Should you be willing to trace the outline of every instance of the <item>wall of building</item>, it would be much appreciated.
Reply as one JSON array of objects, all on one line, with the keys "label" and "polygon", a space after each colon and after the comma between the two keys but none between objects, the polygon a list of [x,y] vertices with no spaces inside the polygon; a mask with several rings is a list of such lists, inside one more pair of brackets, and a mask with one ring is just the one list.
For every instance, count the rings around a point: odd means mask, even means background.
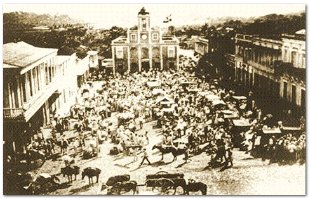
[{"label": "wall of building", "polygon": [[195,52],[201,55],[203,55],[209,52],[209,47],[207,42],[202,42],[198,40],[195,44]]},{"label": "wall of building", "polygon": [[[156,68],[159,70],[163,69],[168,70],[171,65],[174,69],[178,69],[178,48],[179,42],[175,36],[169,35],[167,34],[163,36],[159,28],[151,28],[150,23],[150,18],[149,13],[145,12],[140,12],[138,15],[138,24],[137,29],[128,30],[127,34],[127,38],[122,36],[112,41],[112,46],[113,72],[123,73],[128,72],[136,72],[148,70]],[[169,57],[168,52],[174,55]]]},{"label": "wall of building", "polygon": [[282,54],[282,58],[283,62],[288,62],[293,63],[293,66],[297,68],[306,68],[306,62],[305,41],[298,40],[286,38],[284,38],[283,41]]},{"label": "wall of building", "polygon": [[10,114],[14,116],[14,112],[23,109],[23,113],[27,122],[43,104],[52,94],[54,91],[59,78],[59,72],[61,69],[55,66],[55,60],[56,52],[42,59],[38,62],[31,66],[28,67],[31,69],[23,69],[20,73],[16,73],[12,76],[9,69],[5,71],[6,74],[4,82],[4,114],[9,116]]},{"label": "wall of building", "polygon": [[[296,68],[299,70],[305,69],[305,41],[296,40],[284,38],[283,41],[265,39],[248,36],[236,35],[235,70],[235,79],[241,85],[247,86],[247,88],[253,90],[260,96],[266,96],[266,99],[274,98],[278,100],[281,99],[288,102],[294,106],[301,107],[301,106],[305,107],[305,83],[303,79],[300,79],[298,75],[296,77],[296,72],[300,75],[300,71],[295,72],[288,68]],[[281,65],[277,66],[275,63],[279,61],[292,63],[292,65]],[[275,66],[277,71],[283,71],[281,72],[275,72]]]},{"label": "wall of building", "polygon": [[125,46],[113,46],[112,49],[114,51],[114,55],[113,59],[116,61],[114,61],[115,67],[115,71],[119,73],[124,73],[129,70],[128,61],[128,51],[129,47]]}]

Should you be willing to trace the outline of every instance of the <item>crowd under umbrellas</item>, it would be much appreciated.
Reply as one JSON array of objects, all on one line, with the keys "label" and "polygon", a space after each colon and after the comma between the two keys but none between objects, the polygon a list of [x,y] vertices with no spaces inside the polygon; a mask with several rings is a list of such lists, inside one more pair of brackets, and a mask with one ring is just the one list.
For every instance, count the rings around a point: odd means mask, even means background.
[{"label": "crowd under umbrellas", "polygon": [[[70,110],[70,114],[64,116],[56,115],[52,124],[52,130],[48,139],[45,139],[41,131],[28,146],[28,150],[34,148],[40,149],[42,144],[45,153],[57,159],[55,155],[59,145],[61,159],[64,161],[62,172],[67,171],[64,175],[70,176],[79,174],[78,158],[96,158],[100,152],[100,145],[108,142],[113,143],[109,156],[121,154],[133,156],[134,161],[141,161],[140,166],[144,164],[143,160],[149,156],[149,151],[158,150],[163,154],[160,161],[164,161],[164,155],[170,153],[174,156],[173,162],[179,156],[183,158],[185,163],[192,156],[200,154],[211,155],[211,160],[205,169],[212,169],[219,168],[223,170],[233,167],[233,149],[237,148],[251,154],[256,158],[270,159],[270,163],[278,163],[282,164],[299,162],[305,163],[305,140],[304,127],[287,132],[282,124],[274,119],[268,112],[263,115],[261,110],[257,107],[251,92],[248,96],[237,96],[234,91],[221,88],[216,79],[206,80],[197,78],[184,67],[177,71],[154,71],[105,77],[101,75],[95,74],[81,87],[77,102]],[[144,124],[151,121],[156,121],[155,129],[159,129],[161,133],[161,142],[150,147],[148,133],[144,128]],[[90,178],[100,175],[101,168],[84,168],[83,173]],[[144,154],[142,162],[138,157],[140,153]],[[182,63],[187,63],[185,58]],[[147,162],[151,165],[155,162]],[[89,184],[95,182],[90,180]]]}]

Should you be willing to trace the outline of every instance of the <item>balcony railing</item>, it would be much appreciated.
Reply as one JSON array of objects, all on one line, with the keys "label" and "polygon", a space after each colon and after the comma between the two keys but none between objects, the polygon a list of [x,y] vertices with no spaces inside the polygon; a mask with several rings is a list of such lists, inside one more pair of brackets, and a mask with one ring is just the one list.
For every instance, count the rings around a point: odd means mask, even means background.
[{"label": "balcony railing", "polygon": [[20,120],[24,119],[24,109],[22,108],[3,108],[3,111],[4,119],[12,119],[16,120],[17,119],[22,119]]}]

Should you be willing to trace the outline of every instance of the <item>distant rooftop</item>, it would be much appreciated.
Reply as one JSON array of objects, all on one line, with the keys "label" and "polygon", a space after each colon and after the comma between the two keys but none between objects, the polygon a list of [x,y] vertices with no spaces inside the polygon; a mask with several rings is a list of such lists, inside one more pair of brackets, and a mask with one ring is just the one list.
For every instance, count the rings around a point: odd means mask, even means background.
[{"label": "distant rooftop", "polygon": [[282,34],[282,37],[285,38],[304,41],[306,40],[306,31],[305,29],[301,29],[301,30],[294,32],[296,33],[292,35],[286,34]]},{"label": "distant rooftop", "polygon": [[22,68],[26,67],[43,58],[53,53],[57,53],[58,49],[46,48],[42,48],[36,47],[22,41],[21,42],[13,43],[8,43],[3,45],[3,62],[4,66],[10,65],[12,66],[16,66]]}]

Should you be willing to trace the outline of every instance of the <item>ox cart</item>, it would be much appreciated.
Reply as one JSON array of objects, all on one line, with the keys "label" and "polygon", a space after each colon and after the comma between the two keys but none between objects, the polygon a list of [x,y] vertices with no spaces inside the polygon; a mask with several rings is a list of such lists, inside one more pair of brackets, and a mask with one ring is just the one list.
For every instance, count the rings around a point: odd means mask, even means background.
[{"label": "ox cart", "polygon": [[107,195],[120,195],[127,194],[134,195],[139,193],[138,188],[140,186],[152,189],[152,192],[144,192],[141,194],[151,195],[155,194],[156,195],[189,195],[189,192],[201,192],[202,196],[207,194],[207,185],[201,182],[196,182],[191,179],[188,180],[188,184],[184,178],[184,174],[180,173],[169,173],[165,171],[159,171],[158,173],[146,175],[145,184],[139,184],[135,181],[131,179],[129,174],[113,176],[109,178],[106,183],[102,186],[101,191],[107,188]]},{"label": "ox cart", "polygon": [[159,194],[166,195],[173,195],[177,194],[182,195],[189,195],[189,192],[196,192],[201,191],[202,195],[206,195],[207,193],[207,185],[201,182],[196,182],[193,180],[189,180],[187,184],[186,180],[184,178],[184,174],[182,173],[169,173],[165,171],[159,171],[158,173],[152,174],[146,176],[146,180],[145,185],[147,187],[152,187],[152,190],[158,190]]}]

